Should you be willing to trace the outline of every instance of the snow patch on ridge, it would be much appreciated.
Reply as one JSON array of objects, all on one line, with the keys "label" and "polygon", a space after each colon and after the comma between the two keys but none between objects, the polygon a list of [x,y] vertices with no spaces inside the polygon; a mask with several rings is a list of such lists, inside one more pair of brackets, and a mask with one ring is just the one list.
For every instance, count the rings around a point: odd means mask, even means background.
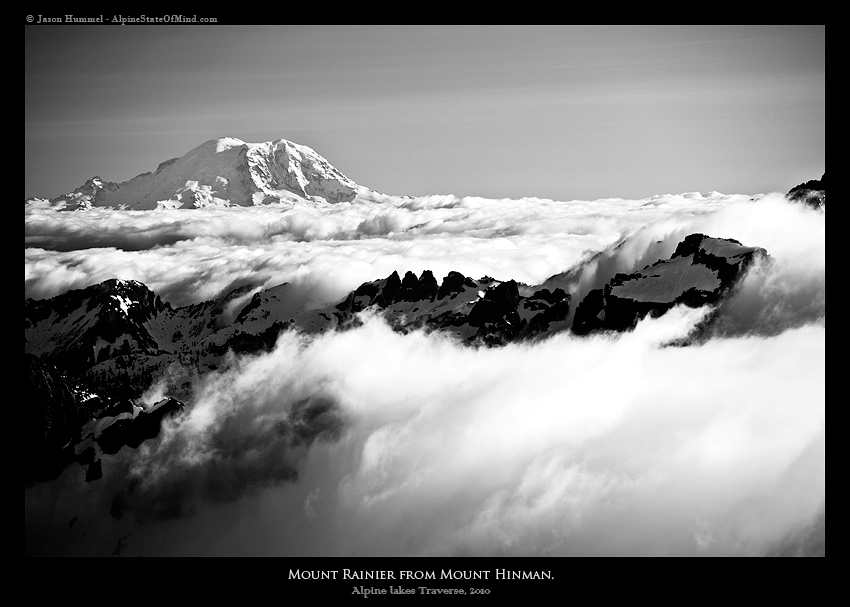
[{"label": "snow patch on ridge", "polygon": [[129,298],[125,296],[116,295],[112,295],[111,298],[117,301],[120,308],[123,312],[125,316],[129,314],[129,308],[136,303]]}]

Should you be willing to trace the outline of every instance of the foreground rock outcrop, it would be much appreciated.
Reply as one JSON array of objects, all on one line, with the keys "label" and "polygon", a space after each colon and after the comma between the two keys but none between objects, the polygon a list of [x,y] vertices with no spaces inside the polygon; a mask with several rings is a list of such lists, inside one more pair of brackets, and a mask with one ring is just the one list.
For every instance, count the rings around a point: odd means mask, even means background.
[{"label": "foreground rock outcrop", "polygon": [[86,468],[86,481],[97,480],[101,475],[101,454],[115,454],[125,445],[135,449],[144,441],[159,434],[162,420],[183,410],[183,404],[175,399],[166,398],[148,408],[136,405],[131,401],[109,401],[87,391],[62,374],[52,365],[31,354],[25,354],[25,374],[21,392],[26,403],[25,431],[23,452],[26,484],[54,480],[69,465],[75,462]]},{"label": "foreground rock outcrop", "polygon": [[73,443],[79,439],[81,425],[87,421],[92,413],[54,366],[44,362],[34,354],[26,354],[22,390],[26,405],[24,422],[23,453],[27,482],[49,480],[57,477],[64,467],[74,460]]}]

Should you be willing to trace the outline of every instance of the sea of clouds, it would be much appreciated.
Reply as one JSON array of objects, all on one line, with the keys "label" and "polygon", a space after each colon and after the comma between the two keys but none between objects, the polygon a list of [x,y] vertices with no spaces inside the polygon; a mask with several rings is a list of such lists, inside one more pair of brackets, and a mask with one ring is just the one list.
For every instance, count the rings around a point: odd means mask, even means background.
[{"label": "sea of clouds", "polygon": [[30,553],[107,554],[119,546],[122,554],[350,555],[709,555],[822,554],[824,549],[825,465],[825,214],[774,195],[747,196],[691,193],[636,200],[558,201],[436,197],[357,200],[353,204],[134,212],[100,209],[66,214],[34,205],[26,210],[25,288],[27,297],[44,298],[114,277],[142,281],[174,306],[210,299],[236,284],[294,284],[310,303],[334,302],[363,282],[397,272],[432,270],[439,281],[450,271],[534,284],[574,269],[573,305],[616,272],[635,270],[671,254],[683,236],[696,232],[766,248],[771,260],[754,268],[724,308],[709,337],[684,348],[667,346],[690,335],[711,310],[677,308],[660,318],[643,320],[632,333],[577,338],[566,332],[539,343],[473,350],[438,334],[395,334],[378,318],[366,315],[362,327],[309,339],[285,332],[271,353],[235,359],[228,368],[196,380],[185,416],[168,423],[159,438],[104,460],[104,479],[85,485],[81,467],[70,467],[58,481],[26,489],[27,549]]},{"label": "sea of clouds", "polygon": [[395,270],[420,272],[429,268],[439,280],[452,269],[478,279],[484,275],[535,284],[578,263],[652,224],[661,235],[713,210],[750,197],[690,194],[633,201],[617,199],[567,203],[541,199],[497,200],[443,196],[410,199],[400,198],[364,199],[335,205],[162,210],[154,212],[95,209],[85,212],[59,212],[33,205],[26,210],[25,295],[40,299],[114,277],[139,280],[177,306],[212,298],[232,284],[251,281],[270,286],[290,281],[315,290],[317,296],[339,298],[366,281],[385,277]]}]

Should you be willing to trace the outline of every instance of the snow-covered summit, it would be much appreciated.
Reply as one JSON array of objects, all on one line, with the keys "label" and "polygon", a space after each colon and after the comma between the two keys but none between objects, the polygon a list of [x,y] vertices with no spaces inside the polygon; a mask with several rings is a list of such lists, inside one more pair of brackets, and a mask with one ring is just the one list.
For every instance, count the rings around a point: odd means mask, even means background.
[{"label": "snow-covered summit", "polygon": [[148,210],[160,208],[199,208],[211,206],[243,206],[310,201],[332,203],[351,202],[359,192],[370,192],[344,175],[310,147],[282,139],[261,143],[247,143],[232,136],[209,140],[180,157],[161,162],[155,172],[143,173],[126,182],[116,183],[94,177],[72,192],[50,200],[51,206],[72,210],[100,207],[134,210]]}]

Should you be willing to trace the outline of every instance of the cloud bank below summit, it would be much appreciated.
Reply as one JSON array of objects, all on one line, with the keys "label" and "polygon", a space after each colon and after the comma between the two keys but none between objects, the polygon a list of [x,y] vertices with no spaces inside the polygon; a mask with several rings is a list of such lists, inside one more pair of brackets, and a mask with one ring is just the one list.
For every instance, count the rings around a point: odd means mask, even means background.
[{"label": "cloud bank below summit", "polygon": [[75,213],[59,213],[35,206],[27,208],[25,226],[25,296],[40,299],[116,277],[141,281],[177,306],[212,298],[235,283],[251,281],[268,287],[285,282],[297,283],[320,298],[339,298],[362,283],[397,272],[431,270],[439,280],[452,270],[477,278],[485,275],[535,284],[568,269],[651,225],[653,238],[662,239],[671,233],[698,225],[700,217],[725,207],[751,201],[747,196],[693,193],[636,200],[615,199],[562,202],[541,199],[501,200],[439,196],[412,199],[391,197],[318,207],[310,205],[140,212],[99,209]]}]

